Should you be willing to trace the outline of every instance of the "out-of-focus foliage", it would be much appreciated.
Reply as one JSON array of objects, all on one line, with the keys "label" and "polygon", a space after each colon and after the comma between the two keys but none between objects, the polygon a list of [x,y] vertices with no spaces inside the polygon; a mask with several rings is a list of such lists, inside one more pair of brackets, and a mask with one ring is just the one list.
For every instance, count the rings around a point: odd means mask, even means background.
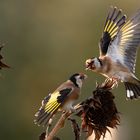
[{"label": "out-of-focus foliage", "polygon": [[[124,10],[129,16],[140,8],[140,4],[139,0],[114,0],[116,1],[108,0],[51,0],[44,0],[40,1],[32,0],[0,0],[0,41],[6,45],[3,54],[5,57],[5,62],[10,65],[11,70],[1,70],[0,89],[0,139],[9,140],[37,140],[40,133],[44,129],[33,124],[34,114],[38,109],[43,98],[60,84],[68,78],[71,74],[79,71],[84,72],[84,61],[93,55],[98,56],[98,41],[100,38],[106,16],[110,5],[115,5]],[[123,86],[121,85],[114,92],[116,96],[116,101],[119,110],[122,114],[123,118],[121,131],[117,131],[120,135],[119,140],[140,140],[140,135],[139,131],[140,125],[139,119],[140,117],[140,110],[139,112],[140,101],[126,101],[125,98]],[[90,95],[84,94],[92,92],[95,87],[95,81],[101,82],[104,78],[97,74],[88,71],[89,79],[85,82],[80,100]],[[68,122],[65,129],[59,133],[59,136],[68,140],[72,140],[73,138],[71,134],[71,127]],[[137,74],[140,78],[140,61],[137,61]],[[140,51],[138,57],[140,60]]]}]

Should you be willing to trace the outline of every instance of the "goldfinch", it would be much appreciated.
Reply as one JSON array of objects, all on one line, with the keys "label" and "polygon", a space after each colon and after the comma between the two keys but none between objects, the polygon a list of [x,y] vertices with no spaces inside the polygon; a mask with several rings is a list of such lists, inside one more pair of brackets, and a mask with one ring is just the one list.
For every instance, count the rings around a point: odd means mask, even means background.
[{"label": "goldfinch", "polygon": [[46,96],[42,102],[42,105],[38,112],[35,115],[36,118],[35,118],[34,122],[39,125],[43,125],[43,126],[47,125],[48,122],[58,110],[63,111],[74,111],[73,105],[74,101],[78,99],[80,92],[80,88],[81,90],[83,82],[87,77],[87,75],[81,73],[77,73],[73,75],[67,81],[63,83],[52,93],[50,93],[47,97]]},{"label": "goldfinch", "polygon": [[128,99],[132,99],[140,97],[140,81],[135,75],[136,56],[138,48],[140,44],[140,10],[133,16],[129,19],[126,22],[126,16],[121,13],[123,12],[119,9],[111,7],[111,9],[108,15],[106,20],[102,37],[100,41],[99,47],[100,51],[100,55],[98,58],[94,57],[85,61],[86,69],[88,69],[97,72],[103,75],[108,78],[113,79],[114,79],[118,82],[119,81],[124,82],[124,83],[126,90],[126,95]]}]

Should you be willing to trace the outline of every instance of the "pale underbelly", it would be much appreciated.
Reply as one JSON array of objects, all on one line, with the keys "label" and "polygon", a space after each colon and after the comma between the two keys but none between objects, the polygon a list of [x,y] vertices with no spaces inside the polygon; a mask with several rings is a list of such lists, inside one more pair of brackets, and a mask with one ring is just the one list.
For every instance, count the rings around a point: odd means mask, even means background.
[{"label": "pale underbelly", "polygon": [[69,111],[73,109],[73,107],[74,101],[70,101],[64,105],[63,108],[65,110]]}]

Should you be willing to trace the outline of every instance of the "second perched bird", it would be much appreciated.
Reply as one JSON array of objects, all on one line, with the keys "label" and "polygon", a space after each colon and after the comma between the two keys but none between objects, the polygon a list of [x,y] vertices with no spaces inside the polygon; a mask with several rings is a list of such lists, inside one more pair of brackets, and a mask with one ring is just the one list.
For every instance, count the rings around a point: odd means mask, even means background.
[{"label": "second perched bird", "polygon": [[50,93],[47,97],[46,96],[42,102],[42,105],[38,112],[35,114],[36,120],[35,118],[35,123],[38,123],[36,124],[40,125],[42,124],[43,126],[47,125],[48,122],[58,110],[70,111],[74,111],[73,105],[74,101],[78,99],[80,92],[80,90],[82,86],[83,81],[87,78],[87,75],[81,73],[77,73],[73,75],[67,81],[63,83],[52,93]]},{"label": "second perched bird", "polygon": [[102,37],[100,41],[99,47],[100,49],[100,55],[97,59],[96,57],[86,60],[86,68],[99,73],[103,75],[108,78],[115,79],[116,81],[120,81],[124,82],[125,87],[127,91],[127,98],[131,99],[140,97],[140,80],[134,75],[135,71],[136,56],[138,47],[140,44],[140,10],[131,18],[126,22],[126,16],[122,14],[121,10],[114,7],[115,8],[111,8],[111,9],[106,20]]}]

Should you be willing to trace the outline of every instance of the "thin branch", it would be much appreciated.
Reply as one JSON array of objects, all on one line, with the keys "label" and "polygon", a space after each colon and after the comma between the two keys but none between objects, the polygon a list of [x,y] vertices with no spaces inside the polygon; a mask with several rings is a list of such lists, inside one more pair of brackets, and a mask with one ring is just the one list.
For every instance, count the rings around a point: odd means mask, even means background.
[{"label": "thin branch", "polygon": [[53,140],[54,137],[60,129],[64,127],[65,121],[72,113],[70,112],[66,112],[62,114],[62,115],[54,127],[45,139],[46,140]]},{"label": "thin branch", "polygon": [[78,124],[75,119],[69,118],[67,119],[70,120],[72,125],[73,130],[75,135],[75,140],[80,140],[80,129],[78,125]]}]

